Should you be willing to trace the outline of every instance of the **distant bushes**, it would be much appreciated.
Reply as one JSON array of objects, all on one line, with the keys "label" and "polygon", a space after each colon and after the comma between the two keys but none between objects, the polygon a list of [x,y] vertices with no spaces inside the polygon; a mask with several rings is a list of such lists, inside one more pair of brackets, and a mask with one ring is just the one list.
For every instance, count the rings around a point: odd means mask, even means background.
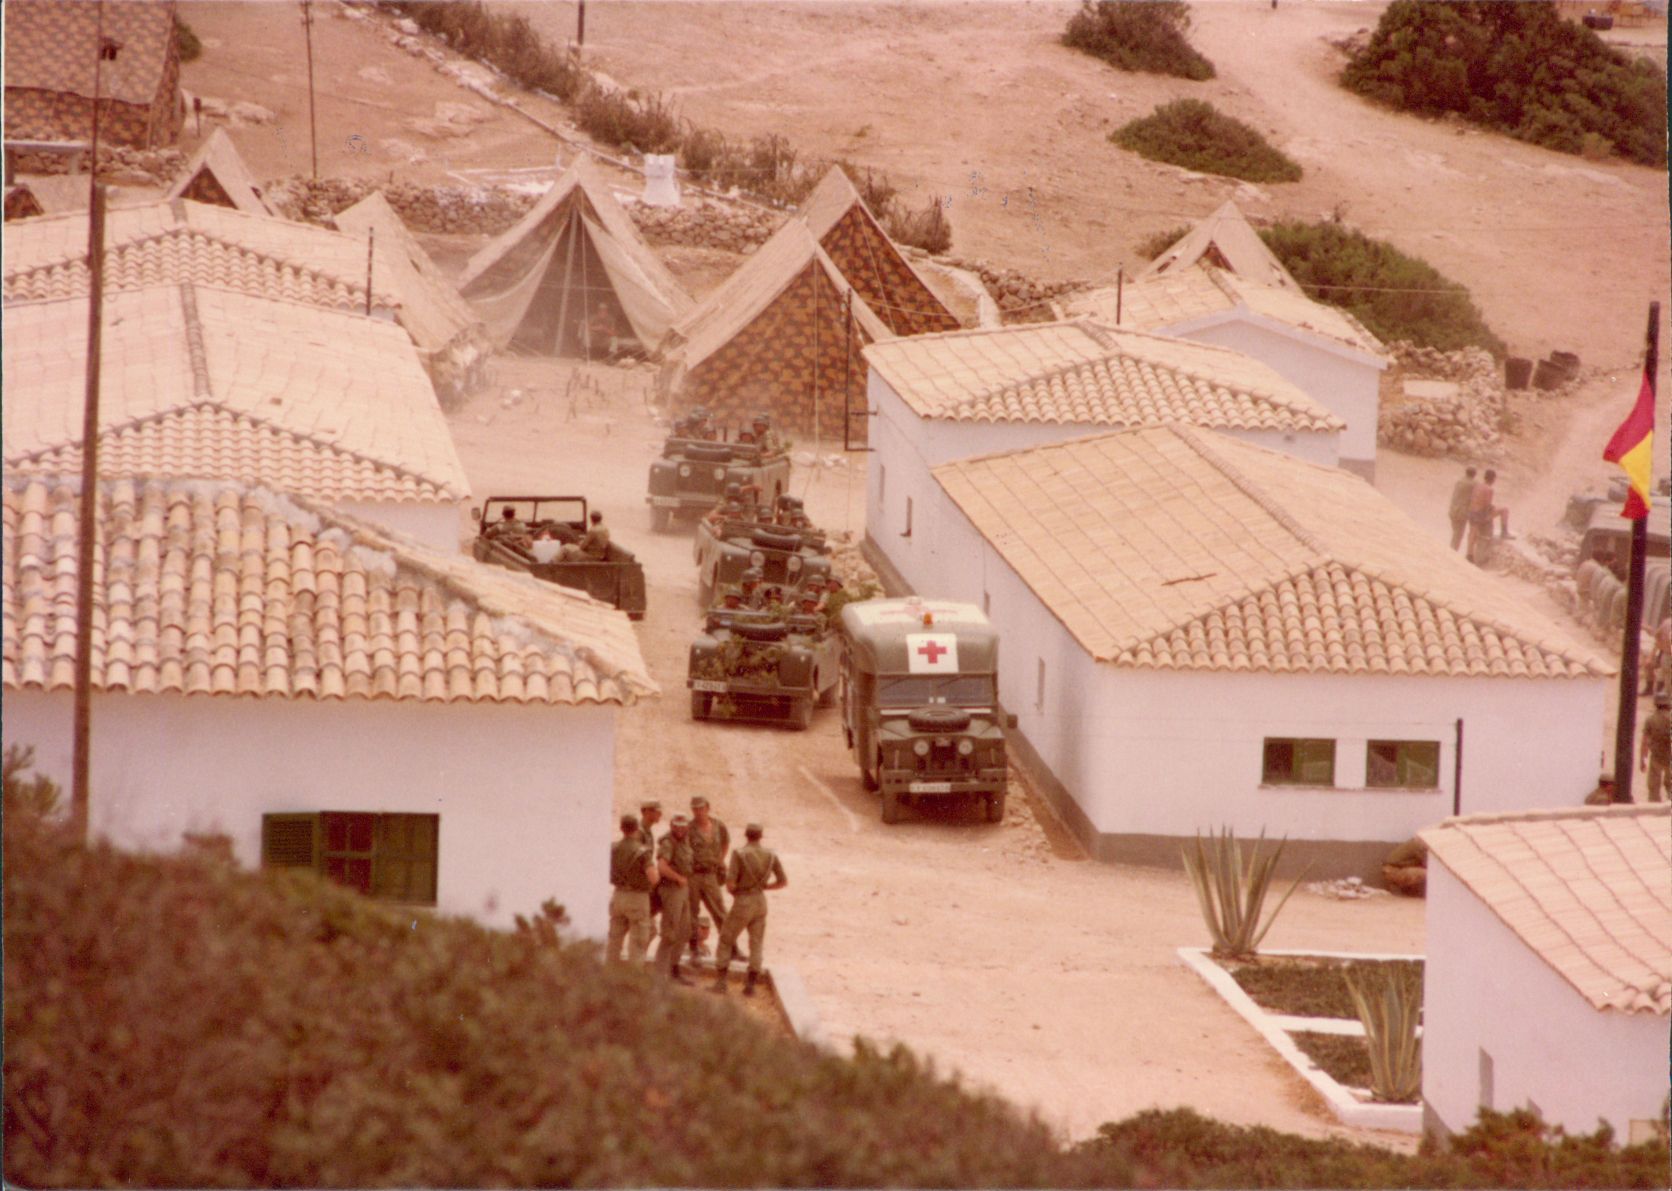
[{"label": "distant bushes", "polygon": [[1597,157],[1615,154],[1637,163],[1663,167],[1667,162],[1667,84],[1664,72],[1653,63],[1611,50],[1592,30],[1560,18],[1552,4],[1527,0],[1397,0],[1387,8],[1368,43],[1346,65],[1340,78],[1344,86],[1379,102],[1424,115],[1456,114],[1469,121],[1554,150]]},{"label": "distant bushes", "polygon": [[1190,224],[1180,224],[1148,235],[1135,246],[1135,252],[1139,260],[1147,262],[1155,259],[1174,244],[1189,234],[1192,229]]},{"label": "distant bushes", "polygon": [[1194,170],[1256,182],[1297,182],[1302,176],[1302,167],[1268,142],[1254,127],[1221,113],[1205,100],[1182,99],[1157,106],[1152,115],[1131,121],[1109,135],[1110,141],[1145,157]]},{"label": "distant bushes", "polygon": [[1215,67],[1186,39],[1191,16],[1184,0],[1082,0],[1081,10],[1070,19],[1062,38],[1064,44],[1085,52],[1123,70],[1171,75],[1198,81],[1215,77]]},{"label": "distant bushes", "polygon": [[174,27],[179,60],[183,63],[195,61],[201,57],[203,50],[202,42],[190,25],[176,15]]},{"label": "distant bushes", "polygon": [[[385,0],[386,4],[460,52],[491,65],[523,87],[547,93],[571,106],[577,125],[597,143],[628,153],[675,153],[680,168],[705,186],[722,191],[735,189],[782,205],[795,205],[805,199],[832,163],[802,159],[784,137],[774,133],[739,142],[680,118],[660,95],[601,87],[575,57],[543,40],[524,16],[489,9],[479,0]],[[935,198],[921,211],[909,208],[884,176],[862,185],[855,169],[847,170],[892,239],[938,253],[951,247],[950,226]]]},{"label": "distant bushes", "polygon": [[1347,309],[1385,342],[1403,340],[1448,351],[1476,344],[1501,357],[1506,351],[1503,341],[1488,327],[1466,288],[1447,278],[1426,262],[1336,222],[1284,222],[1259,232],[1263,240],[1310,296]]}]

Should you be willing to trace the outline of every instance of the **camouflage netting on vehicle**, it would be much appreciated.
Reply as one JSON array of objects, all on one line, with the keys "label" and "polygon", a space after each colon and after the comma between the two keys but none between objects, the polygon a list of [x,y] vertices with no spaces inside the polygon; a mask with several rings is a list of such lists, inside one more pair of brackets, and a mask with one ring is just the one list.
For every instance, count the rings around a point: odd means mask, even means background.
[{"label": "camouflage netting on vehicle", "polygon": [[757,644],[733,637],[722,642],[714,654],[699,660],[694,667],[693,676],[701,679],[742,681],[755,685],[779,685],[778,667],[782,657],[782,646],[775,644]]}]

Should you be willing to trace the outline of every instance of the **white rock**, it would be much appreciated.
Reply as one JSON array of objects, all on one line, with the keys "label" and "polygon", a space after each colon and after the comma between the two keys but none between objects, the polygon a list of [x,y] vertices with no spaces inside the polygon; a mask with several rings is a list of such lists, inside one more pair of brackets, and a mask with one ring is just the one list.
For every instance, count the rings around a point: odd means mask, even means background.
[{"label": "white rock", "polygon": [[792,459],[795,464],[799,466],[808,467],[812,466],[817,462],[817,458],[812,452],[806,451],[799,451],[792,454]]},{"label": "white rock", "polygon": [[273,111],[261,105],[248,101],[238,101],[231,104],[228,110],[228,114],[235,125],[252,124],[264,125],[272,122],[276,116]]},{"label": "white rock", "polygon": [[357,74],[360,79],[382,86],[393,86],[393,80],[387,71],[377,66],[366,66],[359,69]]},{"label": "white rock", "polygon": [[421,31],[420,27],[411,18],[401,17],[394,22],[396,28],[409,35],[418,35]]}]

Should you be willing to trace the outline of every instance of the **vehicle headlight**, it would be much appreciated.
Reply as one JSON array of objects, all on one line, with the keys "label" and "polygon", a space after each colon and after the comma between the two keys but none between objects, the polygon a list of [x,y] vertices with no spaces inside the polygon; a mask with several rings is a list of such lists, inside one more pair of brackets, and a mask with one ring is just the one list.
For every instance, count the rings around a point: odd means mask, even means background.
[{"label": "vehicle headlight", "polygon": [[972,740],[966,738],[959,741],[957,748],[958,753],[962,756],[967,757],[973,753],[974,749],[974,744]]},{"label": "vehicle headlight", "polygon": [[922,757],[927,756],[930,751],[930,745],[928,741],[923,739],[918,739],[913,745],[913,751],[917,756]]},{"label": "vehicle headlight", "polygon": [[786,563],[787,570],[791,573],[795,573],[800,571],[802,567],[802,560],[797,556],[791,556]]},{"label": "vehicle headlight", "polygon": [[763,552],[757,550],[751,552],[749,559],[751,566],[757,568],[764,568],[764,564],[766,560]]},{"label": "vehicle headlight", "polygon": [[726,474],[725,468],[720,467],[716,467],[713,472],[713,478],[717,481],[723,480]]},{"label": "vehicle headlight", "polygon": [[691,469],[689,464],[681,464],[678,469],[678,473],[681,478],[689,478],[691,474]]}]

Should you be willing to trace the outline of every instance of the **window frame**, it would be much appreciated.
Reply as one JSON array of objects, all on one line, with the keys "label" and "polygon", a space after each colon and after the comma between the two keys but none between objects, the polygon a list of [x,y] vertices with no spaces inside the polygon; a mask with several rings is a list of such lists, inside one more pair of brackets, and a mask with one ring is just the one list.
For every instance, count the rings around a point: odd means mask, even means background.
[{"label": "window frame", "polygon": [[[1364,787],[1368,790],[1384,790],[1428,792],[1441,789],[1443,750],[1442,742],[1437,740],[1390,739],[1368,739],[1365,743],[1365,772]],[[1431,747],[1433,780],[1427,784],[1415,784],[1399,780],[1400,752],[1396,752],[1394,760],[1394,779],[1388,782],[1374,781],[1374,750],[1379,746],[1392,746],[1399,751],[1404,746]]]},{"label": "window frame", "polygon": [[[434,908],[438,903],[440,860],[440,817],[439,813],[321,810],[306,812],[265,812],[261,819],[261,868],[307,869],[340,886],[384,904]],[[370,816],[371,820],[371,848],[328,848],[330,817]],[[311,827],[311,843],[306,862],[275,858],[274,828],[284,823],[307,822]],[[394,896],[381,891],[387,884],[393,865],[412,865],[428,866],[427,889],[414,896]],[[370,868],[365,888],[327,872],[332,861],[370,861]],[[428,845],[420,844],[417,850],[399,847],[388,837],[399,825],[410,829],[421,824],[427,827]],[[410,891],[411,875],[401,884]]]},{"label": "window frame", "polygon": [[[1287,736],[1267,736],[1262,738],[1261,785],[1267,787],[1315,789],[1337,789],[1338,741],[1334,738]],[[1298,745],[1329,745],[1329,773],[1326,780],[1308,780],[1297,775],[1302,765]],[[1291,756],[1288,776],[1274,775],[1271,763],[1272,745],[1290,745]]]}]

